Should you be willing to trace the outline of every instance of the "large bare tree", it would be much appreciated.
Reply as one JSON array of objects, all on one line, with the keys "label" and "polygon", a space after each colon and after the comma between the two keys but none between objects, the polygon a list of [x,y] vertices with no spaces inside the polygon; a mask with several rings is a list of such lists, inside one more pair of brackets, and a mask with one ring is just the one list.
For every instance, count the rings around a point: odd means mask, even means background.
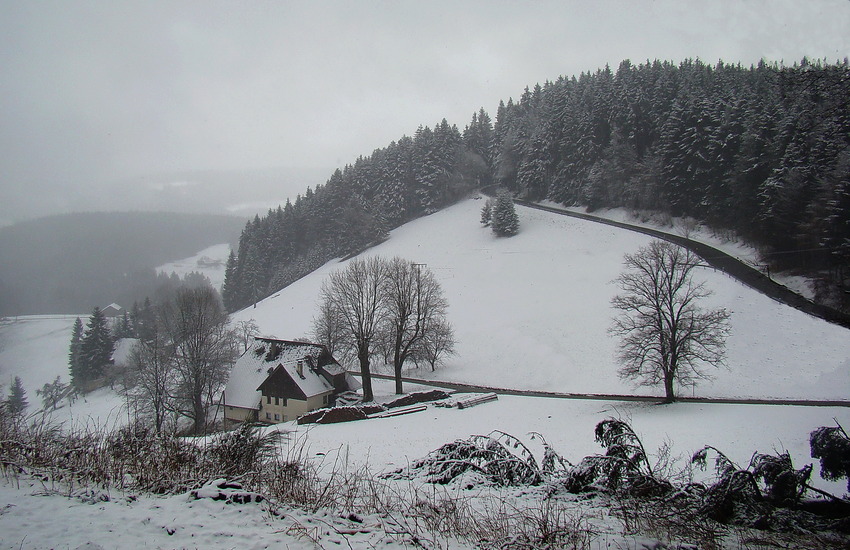
[{"label": "large bare tree", "polygon": [[233,334],[228,325],[228,318],[217,292],[212,287],[180,288],[174,298],[162,305],[160,317],[161,326],[172,345],[174,370],[177,374],[177,396],[181,404],[179,413],[193,420],[193,433],[201,433],[205,429],[208,409],[227,376],[227,371],[234,358],[235,348]]},{"label": "large bare tree", "polygon": [[161,434],[166,427],[169,414],[174,411],[173,402],[174,380],[173,348],[158,324],[154,323],[150,328],[149,338],[138,342],[134,345],[129,357],[129,367],[125,379],[125,393],[129,403],[133,404],[137,414],[151,419],[157,434]]},{"label": "large bare tree", "polygon": [[426,336],[434,331],[445,319],[447,304],[440,285],[431,271],[421,264],[415,264],[398,256],[387,262],[386,276],[383,288],[384,312],[383,326],[392,356],[392,363],[394,368],[395,388],[397,394],[403,393],[402,370],[404,362],[409,358],[421,347]]},{"label": "large bare tree", "polygon": [[622,364],[619,374],[621,378],[636,380],[639,385],[652,386],[663,384],[665,392],[665,402],[673,402],[675,398],[675,383],[690,385],[708,377],[702,369],[704,365],[716,367],[725,365],[725,343],[730,329],[728,321],[730,314],[726,309],[702,309],[699,302],[711,294],[704,283],[695,283],[692,279],[693,270],[701,266],[698,256],[686,249],[663,241],[654,241],[634,254],[627,254],[624,259],[626,270],[615,280],[623,292],[612,299],[612,306],[621,312],[614,320],[610,331],[621,338],[618,356]]},{"label": "large bare tree", "polygon": [[320,314],[329,316],[330,322],[341,323],[344,328],[345,340],[356,356],[359,363],[363,387],[363,401],[373,401],[370,365],[370,359],[378,333],[380,321],[380,311],[382,306],[381,291],[386,273],[386,263],[379,258],[371,258],[367,259],[355,258],[344,269],[333,272],[323,284],[320,297],[321,303]]}]

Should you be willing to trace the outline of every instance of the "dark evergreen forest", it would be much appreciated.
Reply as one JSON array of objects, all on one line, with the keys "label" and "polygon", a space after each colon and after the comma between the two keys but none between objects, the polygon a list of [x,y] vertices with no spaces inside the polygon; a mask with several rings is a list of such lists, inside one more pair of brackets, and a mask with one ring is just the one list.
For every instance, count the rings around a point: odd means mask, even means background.
[{"label": "dark evergreen forest", "polygon": [[612,207],[696,218],[719,231],[735,233],[760,248],[774,268],[800,270],[820,278],[821,299],[845,307],[850,266],[850,67],[846,59],[838,64],[804,61],[789,67],[763,62],[753,67],[688,60],[677,65],[671,62],[621,63],[615,72],[608,68],[526,88],[517,101],[500,102],[494,122],[482,108],[462,131],[444,120],[433,128],[420,127],[412,138],[406,136],[335,172],[327,183],[248,223],[241,235],[238,252],[230,258],[223,293],[229,311],[243,307],[295,281],[332,258],[354,253],[386,237],[388,231],[414,218],[437,211],[478,188],[496,183],[521,198],[597,208]]}]

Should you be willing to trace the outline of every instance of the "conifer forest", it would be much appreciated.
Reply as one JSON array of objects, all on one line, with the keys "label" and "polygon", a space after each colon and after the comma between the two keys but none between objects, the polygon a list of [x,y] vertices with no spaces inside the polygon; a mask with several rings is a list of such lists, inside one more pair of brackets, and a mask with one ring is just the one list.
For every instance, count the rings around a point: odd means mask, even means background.
[{"label": "conifer forest", "polygon": [[596,209],[622,207],[634,212],[691,217],[719,231],[735,235],[758,247],[773,268],[800,271],[819,279],[818,299],[847,309],[850,272],[850,64],[803,60],[790,66],[762,62],[753,67],[688,60],[679,64],[658,60],[637,64],[624,60],[614,71],[609,67],[524,88],[520,98],[499,102],[494,120],[482,107],[462,130],[444,119],[432,128],[425,126],[335,171],[326,183],[248,223],[241,234],[238,251],[229,257],[223,294],[228,311],[246,307],[303,276],[334,257],[347,256],[386,238],[388,231],[418,217],[438,211],[474,190],[496,185],[523,199]]}]

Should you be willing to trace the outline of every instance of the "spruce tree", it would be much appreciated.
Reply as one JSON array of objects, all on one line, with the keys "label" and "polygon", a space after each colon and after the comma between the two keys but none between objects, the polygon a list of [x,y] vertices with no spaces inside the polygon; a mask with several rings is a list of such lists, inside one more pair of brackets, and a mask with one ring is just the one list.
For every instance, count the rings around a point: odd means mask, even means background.
[{"label": "spruce tree", "polygon": [[12,385],[10,391],[7,401],[8,410],[13,417],[21,416],[25,411],[28,406],[28,402],[26,397],[26,393],[23,387],[20,377],[16,376]]},{"label": "spruce tree", "polygon": [[481,224],[488,228],[491,225],[492,217],[492,199],[487,199],[481,211],[481,216],[480,220]]},{"label": "spruce tree", "polygon": [[80,382],[84,384],[103,376],[105,367],[109,364],[113,352],[114,342],[110,334],[106,319],[100,308],[95,307],[89,320],[86,331],[82,339],[80,348],[81,354]]},{"label": "spruce tree", "polygon": [[497,236],[502,237],[509,237],[517,234],[519,229],[519,220],[515,210],[514,204],[510,195],[506,193],[502,193],[497,197],[495,205],[492,210],[492,216],[491,225],[493,233]]},{"label": "spruce tree", "polygon": [[69,352],[69,367],[71,382],[75,387],[82,381],[81,372],[81,346],[83,335],[83,324],[79,316],[75,321],[72,331],[72,335]]},{"label": "spruce tree", "polygon": [[125,310],[122,316],[116,324],[115,329],[115,339],[124,338],[132,338],[134,335],[134,333],[130,319],[129,313]]},{"label": "spruce tree", "polygon": [[238,302],[237,289],[238,283],[236,279],[237,259],[234,251],[231,249],[226,263],[224,283],[222,287],[222,297],[225,308],[229,313],[237,310],[239,305]]}]

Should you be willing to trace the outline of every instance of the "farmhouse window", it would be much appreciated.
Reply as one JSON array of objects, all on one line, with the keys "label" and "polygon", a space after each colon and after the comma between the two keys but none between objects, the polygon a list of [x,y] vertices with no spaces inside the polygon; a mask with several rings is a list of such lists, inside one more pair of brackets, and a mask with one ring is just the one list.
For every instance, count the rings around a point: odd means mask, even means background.
[{"label": "farmhouse window", "polygon": [[273,398],[275,399],[275,404],[276,406],[280,405],[279,400],[279,398],[277,397]]},{"label": "farmhouse window", "polygon": [[275,414],[274,416],[275,421],[279,421],[280,420],[280,416],[279,414]]},{"label": "farmhouse window", "polygon": [[267,396],[266,399],[267,397],[267,404],[271,404],[271,396]]}]

